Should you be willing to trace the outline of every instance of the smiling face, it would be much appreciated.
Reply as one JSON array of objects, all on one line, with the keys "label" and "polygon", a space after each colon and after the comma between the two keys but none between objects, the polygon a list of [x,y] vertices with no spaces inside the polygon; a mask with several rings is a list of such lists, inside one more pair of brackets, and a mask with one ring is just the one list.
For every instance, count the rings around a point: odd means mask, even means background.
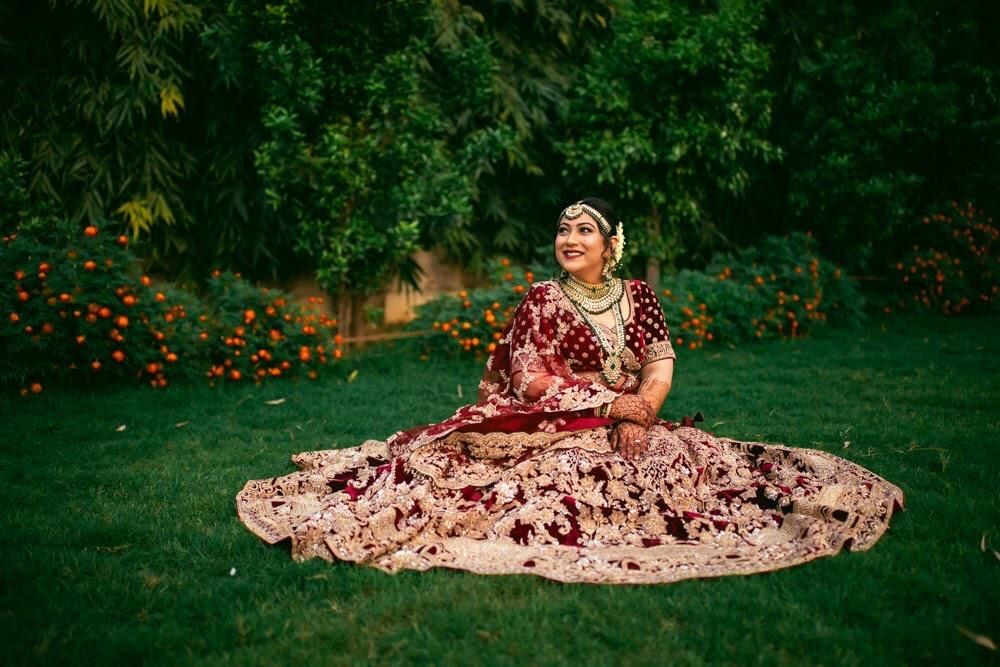
[{"label": "smiling face", "polygon": [[594,284],[602,282],[601,274],[605,262],[611,255],[613,246],[607,242],[594,219],[586,212],[571,220],[563,218],[558,224],[554,247],[558,263],[568,272],[583,281]]}]

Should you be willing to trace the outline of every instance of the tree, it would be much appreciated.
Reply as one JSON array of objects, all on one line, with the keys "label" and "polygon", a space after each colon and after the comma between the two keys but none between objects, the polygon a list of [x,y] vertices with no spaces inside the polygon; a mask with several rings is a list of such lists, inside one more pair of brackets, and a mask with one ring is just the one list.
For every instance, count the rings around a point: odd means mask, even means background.
[{"label": "tree", "polygon": [[886,5],[861,2],[817,3],[770,3],[766,32],[776,52],[769,86],[777,92],[772,139],[788,156],[751,201],[766,221],[762,231],[780,231],[774,225],[812,230],[833,258],[856,270],[880,269],[881,258],[909,246],[912,227],[926,207],[957,198],[999,203],[995,176],[1000,166],[1000,101],[995,84],[1000,64],[1000,45],[992,37],[999,25],[991,2],[956,3],[932,1]]},{"label": "tree", "polygon": [[181,83],[186,73],[180,57],[192,40],[202,17],[197,4],[180,0],[147,0],[143,3],[107,0],[90,3],[75,1],[41,3],[28,0],[13,1],[0,9],[0,30],[5,36],[0,53],[0,101],[5,112],[0,117],[0,136],[6,148],[13,148],[29,159],[32,174],[31,187],[35,198],[49,198],[79,223],[97,221],[116,211],[124,216],[133,235],[148,232],[154,224],[171,225],[188,215],[182,182],[193,167],[192,154],[172,139],[176,123],[186,106]]},{"label": "tree", "polygon": [[767,49],[757,34],[764,15],[761,2],[726,0],[716,3],[634,1],[621,4],[609,38],[598,50],[568,106],[564,121],[567,137],[558,145],[566,160],[566,175],[597,183],[617,194],[620,209],[640,251],[649,283],[658,284],[661,261],[672,265],[706,255],[729,230],[720,228],[716,212],[721,207],[734,205],[747,191],[756,166],[780,158],[780,151],[767,139],[771,110],[771,92],[763,85],[770,62]]}]

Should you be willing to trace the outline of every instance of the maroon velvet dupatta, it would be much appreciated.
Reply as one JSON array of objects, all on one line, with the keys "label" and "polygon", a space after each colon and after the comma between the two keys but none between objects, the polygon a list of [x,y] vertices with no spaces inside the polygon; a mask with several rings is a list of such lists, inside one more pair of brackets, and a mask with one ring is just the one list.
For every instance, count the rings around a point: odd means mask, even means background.
[{"label": "maroon velvet dupatta", "polygon": [[488,361],[480,383],[476,404],[463,406],[451,417],[438,423],[416,427],[393,435],[388,442],[393,455],[402,454],[454,431],[471,432],[552,432],[585,429],[610,424],[612,420],[596,416],[595,408],[609,403],[624,393],[634,393],[638,385],[637,378],[643,366],[655,360],[675,357],[658,299],[652,289],[641,280],[628,280],[625,285],[629,306],[625,326],[626,341],[623,378],[613,388],[603,382],[599,373],[606,356],[592,331],[554,280],[534,283],[513,314]]}]

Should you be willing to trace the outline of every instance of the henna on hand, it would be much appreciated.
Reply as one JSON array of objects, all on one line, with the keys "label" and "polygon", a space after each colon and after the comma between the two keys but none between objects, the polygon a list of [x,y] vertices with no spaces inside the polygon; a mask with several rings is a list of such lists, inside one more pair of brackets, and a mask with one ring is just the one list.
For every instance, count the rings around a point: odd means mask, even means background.
[{"label": "henna on hand", "polygon": [[646,428],[631,422],[619,422],[613,430],[612,446],[628,460],[635,460],[643,457],[648,447],[648,433]]},{"label": "henna on hand", "polygon": [[645,398],[653,407],[654,413],[658,413],[670,392],[672,383],[673,371],[673,359],[662,359],[646,365],[642,371],[642,380],[637,393]]},{"label": "henna on hand", "polygon": [[610,405],[606,416],[616,420],[630,422],[638,425],[645,429],[649,428],[655,421],[656,415],[649,401],[640,395],[625,394],[615,399]]}]

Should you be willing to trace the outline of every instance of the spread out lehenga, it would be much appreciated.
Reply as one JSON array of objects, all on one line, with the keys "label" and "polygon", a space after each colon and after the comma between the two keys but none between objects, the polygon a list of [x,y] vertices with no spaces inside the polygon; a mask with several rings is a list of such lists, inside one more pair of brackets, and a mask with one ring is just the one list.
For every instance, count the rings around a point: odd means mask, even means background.
[{"label": "spread out lehenga", "polygon": [[[395,433],[385,441],[369,440],[356,447],[300,453],[291,457],[300,470],[288,475],[248,482],[235,499],[239,518],[268,544],[290,539],[292,558],[354,561],[388,571],[449,567],[485,574],[533,574],[566,582],[661,583],[690,578],[761,572],[795,565],[842,550],[868,550],[887,528],[893,511],[903,506],[902,490],[865,468],[823,451],[717,437],[695,427],[689,418],[677,423],[658,419],[648,432],[649,447],[642,458],[627,461],[609,442],[610,419],[595,414],[621,394],[602,382],[603,347],[556,280],[532,284],[487,362],[476,404],[463,406],[444,421]],[[629,305],[621,367],[637,377],[645,364],[674,355],[662,310],[652,289],[641,280],[624,281]],[[511,379],[515,370],[534,378],[547,375],[552,384],[541,396],[529,401]]]}]

